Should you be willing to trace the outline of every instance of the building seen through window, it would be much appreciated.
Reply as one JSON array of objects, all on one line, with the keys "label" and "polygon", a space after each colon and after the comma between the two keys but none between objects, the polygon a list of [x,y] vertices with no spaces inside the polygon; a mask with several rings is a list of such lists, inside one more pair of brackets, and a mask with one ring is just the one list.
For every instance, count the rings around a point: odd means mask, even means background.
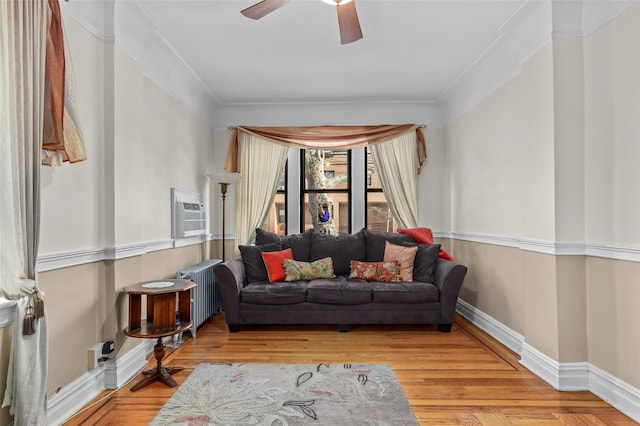
[{"label": "building seen through window", "polygon": [[[358,218],[358,223],[365,223],[368,229],[378,231],[395,231],[397,226],[393,218],[381,186],[371,153],[365,148],[359,148],[365,150],[364,176],[359,179],[352,179],[352,150],[328,150],[314,149],[300,150],[300,162],[295,171],[287,164],[280,179],[274,201],[263,227],[267,231],[282,235],[287,234],[287,212],[291,211],[287,203],[297,204],[300,218],[300,230],[314,229],[319,232],[333,235],[358,231],[352,228],[352,211],[362,212],[363,218]],[[300,192],[295,194],[287,190],[287,176],[291,173],[300,180]],[[352,191],[365,191],[364,196],[353,197]],[[353,200],[361,205],[364,201],[366,206],[352,206]],[[361,182],[357,189],[353,187],[355,181]]]}]

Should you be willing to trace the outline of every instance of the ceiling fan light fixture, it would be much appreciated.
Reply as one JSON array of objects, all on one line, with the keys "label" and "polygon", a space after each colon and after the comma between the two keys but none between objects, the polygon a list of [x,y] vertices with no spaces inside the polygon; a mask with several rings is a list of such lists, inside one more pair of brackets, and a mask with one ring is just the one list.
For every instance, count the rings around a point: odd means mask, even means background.
[{"label": "ceiling fan light fixture", "polygon": [[352,1],[353,0],[321,0],[325,3],[334,6],[338,6],[346,4]]}]

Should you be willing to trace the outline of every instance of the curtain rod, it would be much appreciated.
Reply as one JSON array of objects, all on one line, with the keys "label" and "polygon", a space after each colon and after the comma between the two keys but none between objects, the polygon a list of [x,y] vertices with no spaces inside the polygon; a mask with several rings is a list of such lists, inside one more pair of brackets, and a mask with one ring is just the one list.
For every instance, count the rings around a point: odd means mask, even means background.
[{"label": "curtain rod", "polygon": [[[238,128],[235,126],[230,126],[232,125],[228,126],[228,130],[231,131],[235,130]],[[424,124],[420,124],[419,126],[418,124],[418,127],[423,129],[428,127]]]}]

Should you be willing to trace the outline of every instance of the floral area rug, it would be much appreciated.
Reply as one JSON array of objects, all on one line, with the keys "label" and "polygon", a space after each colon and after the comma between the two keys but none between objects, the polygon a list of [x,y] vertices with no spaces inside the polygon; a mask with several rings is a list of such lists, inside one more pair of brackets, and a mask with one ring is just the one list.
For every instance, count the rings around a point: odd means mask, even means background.
[{"label": "floral area rug", "polygon": [[199,364],[152,421],[150,425],[269,425],[274,426],[297,425],[330,425],[334,426],[361,425],[418,425],[416,418],[392,369],[388,365],[363,364]]}]

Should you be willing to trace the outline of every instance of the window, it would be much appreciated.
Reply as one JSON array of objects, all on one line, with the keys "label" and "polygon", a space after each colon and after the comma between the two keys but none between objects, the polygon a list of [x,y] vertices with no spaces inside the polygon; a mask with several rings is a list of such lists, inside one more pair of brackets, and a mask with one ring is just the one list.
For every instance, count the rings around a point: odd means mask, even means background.
[{"label": "window", "polygon": [[274,202],[263,228],[268,231],[281,235],[299,232],[313,228],[325,233],[350,233],[365,226],[372,230],[395,230],[397,226],[391,215],[374,166],[372,156],[365,147],[351,150],[310,150],[292,149],[278,187]]}]

